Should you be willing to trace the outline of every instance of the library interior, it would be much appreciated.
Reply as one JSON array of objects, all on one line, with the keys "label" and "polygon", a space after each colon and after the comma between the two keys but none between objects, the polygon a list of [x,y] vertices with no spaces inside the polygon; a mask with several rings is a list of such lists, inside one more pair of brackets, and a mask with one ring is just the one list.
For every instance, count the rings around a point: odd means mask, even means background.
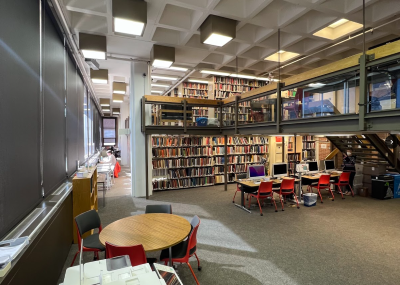
[{"label": "library interior", "polygon": [[87,285],[104,284],[117,285],[264,284],[291,285],[326,284],[399,284],[400,184],[400,0],[14,0],[0,1],[0,122],[2,163],[0,169],[0,285]]}]

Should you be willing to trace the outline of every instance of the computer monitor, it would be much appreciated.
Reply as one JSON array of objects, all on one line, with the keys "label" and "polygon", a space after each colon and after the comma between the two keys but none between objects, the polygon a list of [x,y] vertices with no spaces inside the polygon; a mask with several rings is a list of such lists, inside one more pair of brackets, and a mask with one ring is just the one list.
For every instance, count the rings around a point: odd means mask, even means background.
[{"label": "computer monitor", "polygon": [[325,171],[331,171],[335,169],[334,161],[332,160],[326,160],[324,161],[325,167]]},{"label": "computer monitor", "polygon": [[265,169],[264,165],[252,165],[248,167],[248,171],[247,174],[248,178],[260,177],[264,177],[265,175]]},{"label": "computer monitor", "polygon": [[307,162],[309,169],[309,173],[317,173],[319,170],[318,162],[316,161],[311,161]]},{"label": "computer monitor", "polygon": [[276,164],[273,164],[272,173],[273,176],[276,177],[280,177],[287,176],[288,171],[288,167],[287,163],[280,163]]}]

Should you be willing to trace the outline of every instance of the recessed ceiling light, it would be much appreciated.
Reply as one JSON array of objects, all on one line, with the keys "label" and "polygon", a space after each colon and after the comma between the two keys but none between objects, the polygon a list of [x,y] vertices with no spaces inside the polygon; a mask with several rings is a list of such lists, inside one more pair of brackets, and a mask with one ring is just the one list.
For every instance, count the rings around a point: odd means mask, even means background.
[{"label": "recessed ceiling light", "polygon": [[230,77],[242,78],[249,79],[255,79],[255,76],[249,75],[235,74],[231,73],[233,74],[230,74]]},{"label": "recessed ceiling light", "polygon": [[92,82],[96,84],[107,84],[108,81],[104,79],[98,79],[92,78]]},{"label": "recessed ceiling light", "polygon": [[213,33],[204,41],[204,44],[207,44],[222,47],[220,46],[224,46],[227,43],[232,40],[232,37],[230,37]]},{"label": "recessed ceiling light", "polygon": [[156,84],[152,83],[151,86],[154,87],[161,87],[166,88],[170,86],[168,85],[160,84]]},{"label": "recessed ceiling light", "polygon": [[204,80],[190,79],[188,79],[189,82],[193,82],[200,83],[208,84],[209,82]]},{"label": "recessed ceiling light", "polygon": [[324,86],[327,84],[321,83],[312,83],[307,86],[317,88],[320,87]]},{"label": "recessed ceiling light", "polygon": [[277,52],[265,58],[264,60],[278,62],[284,62],[300,55],[297,53],[280,50],[280,51]]},{"label": "recessed ceiling light", "polygon": [[231,73],[223,72],[208,70],[201,70],[201,73],[208,74],[218,75],[223,76],[229,76],[230,74]]},{"label": "recessed ceiling light", "polygon": [[169,68],[172,64],[173,62],[172,61],[168,61],[164,60],[155,59],[153,62],[152,66],[154,67],[165,68]]},{"label": "recessed ceiling light", "polygon": [[344,19],[341,19],[335,22],[328,26],[328,27],[332,28],[336,28],[341,25],[348,22],[349,20],[342,18]]},{"label": "recessed ceiling light", "polygon": [[346,19],[340,19],[332,24],[314,33],[313,35],[319,37],[326,38],[332,40],[342,37],[362,28],[362,24],[357,23]]},{"label": "recessed ceiling light", "polygon": [[155,90],[151,90],[152,93],[163,93],[164,91]]},{"label": "recessed ceiling light", "polygon": [[178,79],[175,77],[171,77],[159,75],[151,75],[151,77],[157,79],[161,79],[173,81],[174,81]]},{"label": "recessed ceiling light", "polygon": [[114,31],[120,33],[136,35],[141,36],[143,32],[145,24],[146,23],[137,22],[119,18],[114,18]]}]

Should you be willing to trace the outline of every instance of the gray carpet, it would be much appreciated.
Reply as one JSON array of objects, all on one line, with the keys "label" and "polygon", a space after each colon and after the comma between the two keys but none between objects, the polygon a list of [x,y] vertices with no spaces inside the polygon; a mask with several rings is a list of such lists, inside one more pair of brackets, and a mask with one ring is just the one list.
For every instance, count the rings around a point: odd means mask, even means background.
[{"label": "gray carpet", "polygon": [[[190,260],[200,284],[278,284],[374,284],[399,284],[400,277],[399,264],[400,245],[398,241],[400,234],[400,224],[399,213],[400,199],[383,201],[360,197],[346,197],[345,201],[337,197],[334,202],[330,201],[325,193],[325,202],[311,208],[303,207],[299,209],[290,207],[276,213],[269,204],[264,207],[264,216],[260,216],[257,208],[253,208],[253,212],[249,214],[235,207],[232,203],[235,185],[229,185],[229,189],[226,193],[221,186],[161,192],[155,193],[150,200],[132,198],[121,191],[123,195],[106,198],[107,204],[105,208],[100,207],[99,212],[104,226],[118,219],[131,215],[142,214],[146,204],[171,203],[174,214],[183,216],[189,219],[196,214],[202,219],[198,235],[198,255],[201,261],[202,271],[197,270],[196,259]],[[185,285],[196,284],[187,266],[182,264],[179,268],[179,275]],[[68,267],[77,248],[73,244],[64,269]],[[92,260],[92,254],[88,253],[84,255],[85,261]],[[60,277],[60,283],[65,273],[64,270]],[[240,199],[239,193],[235,201]]]}]

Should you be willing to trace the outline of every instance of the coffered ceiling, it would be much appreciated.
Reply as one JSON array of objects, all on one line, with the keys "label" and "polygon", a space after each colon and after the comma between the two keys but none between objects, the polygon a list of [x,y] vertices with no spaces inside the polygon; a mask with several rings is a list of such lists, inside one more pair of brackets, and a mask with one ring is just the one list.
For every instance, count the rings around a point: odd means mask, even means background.
[{"label": "coffered ceiling", "polygon": [[[292,60],[284,61],[284,65],[307,55],[312,56],[283,68],[280,73],[283,78],[362,52],[362,37],[355,38],[318,53],[316,52],[348,38],[349,35],[333,40],[312,35],[320,30],[343,18],[358,23],[362,24],[362,0],[148,0],[148,21],[142,37],[123,36],[114,34],[112,27],[111,0],[57,0],[64,3],[64,12],[72,30],[78,35],[79,31],[107,36],[107,44],[108,56],[117,58],[149,60],[151,47],[156,44],[176,47],[176,60],[174,65],[197,70],[190,77],[200,78],[207,76],[197,71],[203,68],[258,75],[264,75],[273,71],[276,78],[278,62],[263,60],[278,51],[278,29],[280,29],[280,50],[300,54]],[[236,38],[221,48],[200,43],[199,27],[210,14],[217,15],[238,21]],[[374,28],[400,17],[400,0],[366,0],[366,26]],[[400,21],[398,20],[390,24],[376,29],[366,35],[367,48],[386,41],[400,37]],[[116,78],[129,80],[129,61],[109,59],[104,61],[99,60],[100,67],[109,69],[110,83]],[[154,68],[153,73],[182,77],[187,73]],[[110,86],[96,87],[97,97],[109,97],[111,90]]]}]

